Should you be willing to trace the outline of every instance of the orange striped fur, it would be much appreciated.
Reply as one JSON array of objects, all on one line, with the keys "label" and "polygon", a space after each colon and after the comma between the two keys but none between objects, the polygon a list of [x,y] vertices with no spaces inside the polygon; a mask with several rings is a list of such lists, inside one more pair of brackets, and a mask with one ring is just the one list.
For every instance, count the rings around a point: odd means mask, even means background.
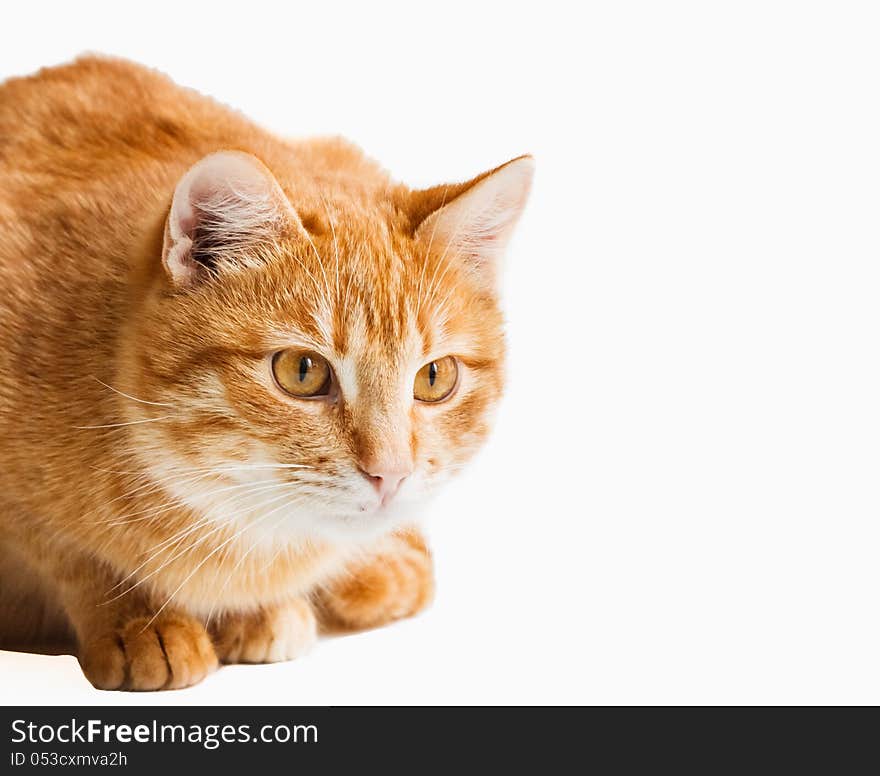
[{"label": "orange striped fur", "polygon": [[[39,639],[70,640],[88,679],[98,687],[148,690],[193,685],[222,662],[263,662],[293,658],[308,650],[320,623],[327,629],[372,627],[422,610],[434,592],[430,552],[412,525],[424,500],[468,461],[484,440],[503,387],[503,336],[497,289],[498,260],[528,192],[532,161],[525,156],[467,182],[416,191],[394,181],[355,147],[339,138],[291,142],[268,133],[237,113],[152,71],[124,61],[93,57],[0,84],[0,645],[27,648]],[[287,396],[272,378],[272,353],[305,346],[332,366],[334,394],[312,400]],[[460,382],[449,399],[432,405],[413,400],[413,377],[422,366],[445,355],[457,358]],[[370,466],[406,467],[396,495],[379,503]]]}]

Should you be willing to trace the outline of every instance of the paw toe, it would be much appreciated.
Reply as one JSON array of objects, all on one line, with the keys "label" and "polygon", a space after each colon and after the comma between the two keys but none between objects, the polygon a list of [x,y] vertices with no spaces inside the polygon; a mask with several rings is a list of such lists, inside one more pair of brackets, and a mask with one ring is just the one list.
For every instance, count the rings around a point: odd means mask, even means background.
[{"label": "paw toe", "polygon": [[126,679],[126,658],[121,639],[113,635],[97,638],[84,644],[80,650],[79,659],[81,667],[86,678],[96,689],[107,690],[116,690],[122,687]]},{"label": "paw toe", "polygon": [[217,659],[205,629],[196,621],[174,616],[155,620],[144,616],[129,620],[115,634],[102,636],[83,645],[80,651],[80,661],[86,677],[97,689],[123,689],[141,691],[183,688],[199,682],[217,666]]},{"label": "paw toe", "polygon": [[144,617],[132,620],[124,627],[121,634],[129,668],[129,689],[150,691],[161,689],[169,679],[169,670],[163,646],[156,630],[151,626],[149,618]]},{"label": "paw toe", "polygon": [[168,676],[165,686],[169,689],[178,689],[196,684],[217,667],[217,659],[206,631],[199,625],[180,620],[171,620],[157,627],[157,633],[163,648],[168,667]]}]

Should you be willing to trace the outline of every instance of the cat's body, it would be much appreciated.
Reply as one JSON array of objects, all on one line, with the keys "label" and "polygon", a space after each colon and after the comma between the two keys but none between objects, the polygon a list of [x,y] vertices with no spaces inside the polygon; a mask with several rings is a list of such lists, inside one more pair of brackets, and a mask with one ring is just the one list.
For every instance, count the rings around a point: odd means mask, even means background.
[{"label": "cat's body", "polygon": [[[363,628],[416,612],[431,598],[430,555],[409,522],[417,516],[416,502],[470,456],[486,433],[489,414],[501,391],[502,344],[491,264],[525,199],[532,167],[524,159],[470,183],[411,193],[342,140],[284,142],[235,113],[140,66],[112,60],[88,59],[0,85],[0,647],[71,634],[87,676],[98,686],[146,689],[191,685],[221,661],[259,662],[295,657],[315,638],[315,611],[326,624]],[[421,365],[448,355],[458,359],[455,391],[438,405],[402,395]],[[320,365],[330,376],[314,395],[283,395],[276,352],[294,351],[294,391]]]}]

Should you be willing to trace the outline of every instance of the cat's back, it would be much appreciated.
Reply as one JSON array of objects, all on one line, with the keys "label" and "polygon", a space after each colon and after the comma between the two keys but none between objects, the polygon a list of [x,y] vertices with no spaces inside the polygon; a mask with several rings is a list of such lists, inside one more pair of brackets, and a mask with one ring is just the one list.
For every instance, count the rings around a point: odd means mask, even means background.
[{"label": "cat's back", "polygon": [[30,254],[22,240],[39,233],[41,243],[63,241],[78,230],[93,243],[87,255],[100,253],[98,242],[131,237],[133,223],[149,219],[151,213],[167,210],[174,187],[185,170],[203,156],[224,149],[244,150],[264,160],[281,181],[296,180],[299,187],[314,174],[344,178],[355,187],[385,188],[388,175],[353,146],[335,137],[292,143],[265,131],[238,112],[192,89],[182,87],[160,72],[125,60],[91,56],[0,84],[0,226],[8,247],[0,239],[0,271]]},{"label": "cat's back", "polygon": [[237,113],[192,90],[183,88],[158,72],[127,61],[102,57],[85,57],[67,65],[50,68],[0,84],[0,284],[17,292],[0,298],[0,311],[8,316],[19,303],[46,307],[67,305],[64,292],[48,296],[47,278],[57,286],[56,291],[81,294],[82,283],[107,292],[106,286],[125,282],[121,271],[132,254],[132,237],[151,224],[167,205],[176,180],[206,149],[246,143],[258,131]]},{"label": "cat's back", "polygon": [[195,144],[242,131],[248,123],[236,113],[193,91],[179,86],[157,71],[123,60],[101,57],[85,57],[67,65],[44,69],[31,76],[11,79],[0,85],[0,170],[14,179],[38,174],[87,186],[112,171],[118,171],[125,160],[134,165],[152,159],[160,159]]}]

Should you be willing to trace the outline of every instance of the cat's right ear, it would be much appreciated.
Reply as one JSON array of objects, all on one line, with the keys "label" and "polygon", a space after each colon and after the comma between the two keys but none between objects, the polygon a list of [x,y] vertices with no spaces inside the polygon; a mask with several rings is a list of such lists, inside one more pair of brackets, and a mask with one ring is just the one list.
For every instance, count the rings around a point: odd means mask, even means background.
[{"label": "cat's right ear", "polygon": [[[491,292],[497,290],[502,254],[528,198],[534,171],[534,159],[526,154],[462,184],[436,187],[413,194],[416,219],[422,219],[414,233],[415,239],[425,247],[426,253],[434,246],[442,249],[444,255],[455,257],[464,264],[478,283]],[[426,209],[429,215],[422,216]]]},{"label": "cat's right ear", "polygon": [[257,158],[242,152],[223,151],[207,156],[190,168],[177,185],[165,227],[163,250],[163,263],[173,285],[179,288],[190,287],[203,279],[230,269],[240,269],[255,263],[259,247],[270,243],[285,229],[302,229],[301,222],[272,174]]}]

